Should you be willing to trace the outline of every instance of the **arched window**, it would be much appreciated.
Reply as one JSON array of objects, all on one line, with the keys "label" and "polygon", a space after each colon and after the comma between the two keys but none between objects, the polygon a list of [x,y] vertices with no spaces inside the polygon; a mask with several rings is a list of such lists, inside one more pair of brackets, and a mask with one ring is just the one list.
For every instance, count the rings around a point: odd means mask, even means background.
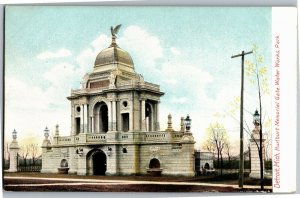
[{"label": "arched window", "polygon": [[68,167],[68,163],[66,159],[62,159],[60,165],[63,169],[64,168]]},{"label": "arched window", "polygon": [[102,102],[98,102],[95,106],[93,111],[94,121],[92,123],[94,130],[92,130],[96,133],[100,133],[107,132],[108,130],[108,108],[106,104],[107,103]]},{"label": "arched window", "polygon": [[210,168],[208,163],[205,163],[205,164],[204,168],[207,169],[209,169]]}]

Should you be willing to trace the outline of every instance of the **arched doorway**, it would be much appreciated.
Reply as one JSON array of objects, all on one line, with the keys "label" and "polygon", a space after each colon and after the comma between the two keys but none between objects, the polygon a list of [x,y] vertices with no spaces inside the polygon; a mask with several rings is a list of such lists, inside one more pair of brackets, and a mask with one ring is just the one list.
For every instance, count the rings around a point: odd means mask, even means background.
[{"label": "arched doorway", "polygon": [[101,105],[100,110],[100,126],[101,132],[107,132],[108,130],[108,109],[107,105]]},{"label": "arched doorway", "polygon": [[154,158],[150,160],[149,167],[151,169],[159,169],[160,167],[160,163],[158,159]]},{"label": "arched doorway", "polygon": [[154,158],[150,160],[149,167],[147,170],[147,173],[152,176],[160,176],[162,172],[162,169],[160,167],[160,163],[158,159]]},{"label": "arched doorway", "polygon": [[106,166],[106,157],[105,153],[99,150],[99,151],[94,152],[92,155],[92,161],[93,171],[93,175],[105,175],[106,169],[107,169]]},{"label": "arched doorway", "polygon": [[106,132],[108,131],[108,108],[105,102],[100,102],[96,104],[93,111],[94,115],[94,131],[95,133]]}]

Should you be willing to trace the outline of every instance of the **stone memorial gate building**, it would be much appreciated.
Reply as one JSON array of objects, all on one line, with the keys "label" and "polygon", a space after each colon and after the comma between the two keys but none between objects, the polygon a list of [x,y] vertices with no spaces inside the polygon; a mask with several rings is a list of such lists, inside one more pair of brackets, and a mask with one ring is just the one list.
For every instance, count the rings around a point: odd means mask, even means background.
[{"label": "stone memorial gate building", "polygon": [[168,118],[168,129],[160,130],[159,115],[160,97],[165,94],[159,90],[161,86],[144,81],[143,76],[135,72],[133,61],[129,53],[119,47],[116,42],[116,31],[112,30],[112,41],[109,47],[103,50],[97,55],[92,73],[86,74],[83,78],[81,89],[71,91],[71,95],[67,97],[71,104],[71,132],[69,136],[59,136],[58,125],[53,139],[49,140],[49,131],[45,129],[45,137],[42,147],[42,173],[51,173],[66,172],[70,174],[87,175],[132,175],[153,174],[195,176],[194,139],[191,132],[185,128],[183,118],[181,118],[181,131],[173,131],[171,114]]}]

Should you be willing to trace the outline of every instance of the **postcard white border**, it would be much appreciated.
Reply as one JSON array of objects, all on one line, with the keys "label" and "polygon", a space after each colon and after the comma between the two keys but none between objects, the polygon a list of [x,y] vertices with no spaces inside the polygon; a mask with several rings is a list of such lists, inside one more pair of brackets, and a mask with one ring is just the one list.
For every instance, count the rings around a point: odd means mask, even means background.
[{"label": "postcard white border", "polygon": [[296,192],[296,154],[297,110],[297,29],[297,12],[296,8],[286,7],[281,8],[275,7],[272,10],[272,140],[273,150],[272,154],[273,158],[273,192]]}]

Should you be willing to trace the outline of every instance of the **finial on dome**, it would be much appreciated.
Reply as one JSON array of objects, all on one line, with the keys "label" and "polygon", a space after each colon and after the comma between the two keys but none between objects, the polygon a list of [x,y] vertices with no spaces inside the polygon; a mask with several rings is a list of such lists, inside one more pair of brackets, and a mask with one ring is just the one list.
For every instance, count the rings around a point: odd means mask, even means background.
[{"label": "finial on dome", "polygon": [[118,32],[121,26],[121,24],[117,25],[117,26],[113,28],[113,26],[111,26],[111,32],[112,38],[112,42],[110,46],[111,47],[116,47],[117,46],[116,41],[116,35]]}]

